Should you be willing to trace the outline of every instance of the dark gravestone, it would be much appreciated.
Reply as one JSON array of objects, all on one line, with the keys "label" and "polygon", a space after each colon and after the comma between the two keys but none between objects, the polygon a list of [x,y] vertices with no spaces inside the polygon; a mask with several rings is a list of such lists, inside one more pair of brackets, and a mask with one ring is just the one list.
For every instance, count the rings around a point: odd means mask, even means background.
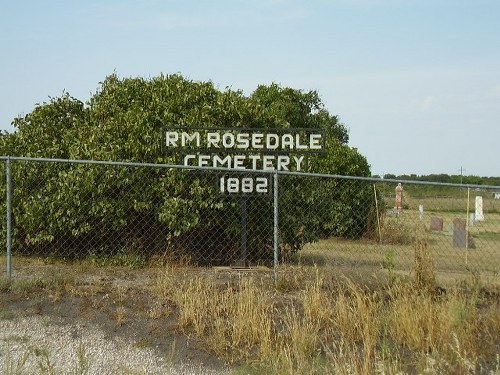
[{"label": "dark gravestone", "polygon": [[443,229],[443,218],[437,217],[431,217],[430,228],[430,230],[435,231],[442,231]]},{"label": "dark gravestone", "polygon": [[475,243],[470,233],[466,229],[466,223],[464,219],[457,218],[453,220],[453,247],[460,248],[466,248],[475,249]]},{"label": "dark gravestone", "polygon": [[460,218],[456,218],[454,219],[453,220],[453,226],[454,230],[458,228],[458,229],[465,230],[466,226],[466,222],[464,219]]}]

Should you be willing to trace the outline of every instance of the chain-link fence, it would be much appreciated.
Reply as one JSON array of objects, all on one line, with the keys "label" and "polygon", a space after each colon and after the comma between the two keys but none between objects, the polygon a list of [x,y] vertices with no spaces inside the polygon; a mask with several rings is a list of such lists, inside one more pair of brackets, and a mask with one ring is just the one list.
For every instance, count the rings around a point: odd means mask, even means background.
[{"label": "chain-link fence", "polygon": [[[486,283],[499,285],[500,257],[500,200],[497,193],[499,187],[465,186],[450,184],[428,183],[390,180],[352,181],[333,178],[330,184],[348,184],[344,196],[334,197],[338,202],[353,202],[348,194],[358,194],[362,190],[366,193],[360,199],[362,212],[350,212],[338,225],[346,220],[357,221],[353,228],[352,236],[337,232],[338,227],[325,231],[319,240],[305,244],[299,255],[311,262],[331,265],[339,272],[372,276],[381,271],[385,276],[407,275],[422,272],[421,267],[434,271],[438,282],[448,284],[471,277],[476,280],[480,277]],[[318,205],[314,209],[325,213],[326,207]]]},{"label": "chain-link fence", "polygon": [[382,269],[386,274],[408,273],[415,269],[416,263],[435,269],[439,277],[456,279],[470,271],[479,273],[490,281],[497,282],[500,268],[500,210],[499,187],[428,183],[286,172],[183,167],[170,165],[3,157],[0,167],[2,195],[2,248],[6,249],[3,268],[15,274],[15,258],[25,256],[71,260],[90,259],[97,263],[139,266],[172,262],[200,266],[277,266],[284,263],[312,263],[330,266],[334,272],[356,273],[370,276]]}]

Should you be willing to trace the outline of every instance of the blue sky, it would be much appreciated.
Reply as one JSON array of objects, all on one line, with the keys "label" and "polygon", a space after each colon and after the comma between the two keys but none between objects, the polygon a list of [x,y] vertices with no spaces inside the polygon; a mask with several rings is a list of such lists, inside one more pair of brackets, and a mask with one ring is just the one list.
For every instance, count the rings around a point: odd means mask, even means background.
[{"label": "blue sky", "polygon": [[373,174],[438,173],[459,174],[462,167],[467,175],[500,176],[500,3],[496,0],[465,1],[461,0],[226,0],[196,1],[122,0],[52,1],[0,0],[0,129],[12,130],[10,124],[14,117],[31,112],[36,104],[62,94],[63,89],[84,102],[90,98],[104,78],[115,71],[121,77],[135,76],[154,77],[161,73],[179,73],[192,80],[213,81],[221,90],[228,86],[250,93],[260,84],[276,83],[304,90],[317,90],[330,113],[338,115],[350,130],[350,144],[368,158]]}]

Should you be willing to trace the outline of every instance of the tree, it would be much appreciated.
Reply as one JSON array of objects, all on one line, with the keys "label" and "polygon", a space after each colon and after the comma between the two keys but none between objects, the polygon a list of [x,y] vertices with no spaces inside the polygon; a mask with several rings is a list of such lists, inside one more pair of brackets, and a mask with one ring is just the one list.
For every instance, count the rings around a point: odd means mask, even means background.
[{"label": "tree", "polygon": [[[311,172],[370,176],[368,162],[358,151],[348,146],[348,131],[335,117],[329,114],[315,91],[306,92],[277,85],[260,86],[249,96],[234,90],[219,91],[211,82],[194,82],[176,74],[148,79],[107,77],[86,104],[66,94],[37,106],[31,113],[14,121],[16,132],[1,136],[2,153],[10,155],[162,163],[176,163],[175,156],[164,154],[161,149],[161,129],[166,126],[187,126],[261,128],[324,128],[328,136],[327,154],[310,157]],[[25,252],[39,251],[55,253],[70,252],[72,256],[84,256],[90,254],[114,254],[121,251],[145,252],[152,254],[173,249],[191,253],[199,251],[212,255],[210,262],[217,262],[216,253],[229,253],[237,251],[240,233],[239,216],[240,204],[238,200],[222,200],[217,195],[213,175],[194,173],[178,170],[166,171],[160,168],[137,168],[41,163],[16,163],[14,170],[16,185],[14,211],[17,245]],[[295,208],[293,212],[283,210],[280,217],[283,245],[296,252],[306,243],[331,235],[354,237],[361,235],[366,226],[371,196],[369,188],[344,184],[337,180],[314,181],[296,177],[285,177],[280,192],[280,206]],[[272,223],[272,202],[268,200],[248,200],[249,253],[255,261],[269,257]]]}]

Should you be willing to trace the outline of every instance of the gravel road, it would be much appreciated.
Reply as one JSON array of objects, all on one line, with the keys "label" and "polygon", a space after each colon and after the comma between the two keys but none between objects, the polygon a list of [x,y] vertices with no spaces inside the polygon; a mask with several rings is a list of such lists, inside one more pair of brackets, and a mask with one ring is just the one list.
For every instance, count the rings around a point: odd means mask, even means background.
[{"label": "gravel road", "polygon": [[128,341],[119,337],[106,337],[105,333],[97,327],[80,322],[64,323],[52,317],[42,316],[30,316],[18,318],[11,317],[0,320],[0,373],[5,375],[36,374],[97,374],[101,375],[110,374],[170,374],[228,374],[229,371],[219,371],[207,369],[200,365],[194,365],[176,363],[173,359],[160,357],[152,348],[140,348],[132,341]]}]

